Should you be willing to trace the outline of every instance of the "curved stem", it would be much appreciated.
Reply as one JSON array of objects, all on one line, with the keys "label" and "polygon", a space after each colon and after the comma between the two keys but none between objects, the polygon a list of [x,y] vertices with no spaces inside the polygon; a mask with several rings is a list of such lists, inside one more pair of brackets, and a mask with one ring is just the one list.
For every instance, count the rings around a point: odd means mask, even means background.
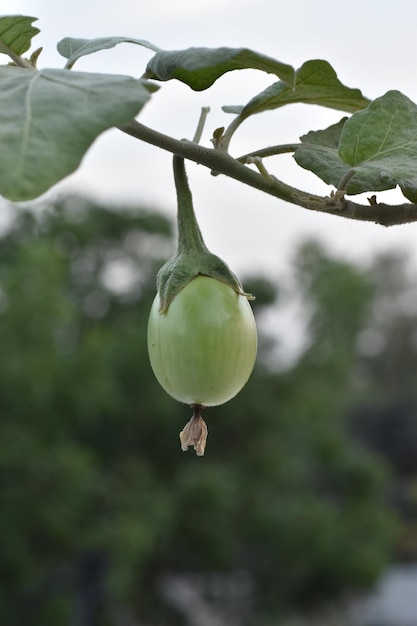
[{"label": "curved stem", "polygon": [[203,165],[216,172],[223,174],[275,197],[303,208],[357,220],[374,222],[382,225],[389,226],[413,222],[417,222],[417,204],[406,202],[399,205],[390,205],[383,203],[378,203],[371,198],[369,205],[364,205],[353,202],[337,194],[333,197],[323,197],[311,194],[288,185],[274,177],[272,182],[266,181],[263,176],[240,162],[221,150],[204,147],[188,141],[181,141],[149,128],[135,120],[132,120],[119,129],[136,138]]},{"label": "curved stem", "polygon": [[237,129],[244,120],[239,114],[231,123],[227,128],[223,135],[221,145],[221,149],[227,152],[229,147],[230,142],[233,135]]},{"label": "curved stem", "polygon": [[351,178],[355,175],[355,170],[353,169],[349,169],[344,176],[343,176],[338,185],[338,190],[341,191],[346,191],[347,184]]},{"label": "curved stem", "polygon": [[296,152],[294,151],[303,144],[298,143],[294,144],[284,144],[272,146],[254,151],[241,156],[236,159],[242,163],[246,163],[250,159],[254,157],[258,157],[262,158],[274,156],[282,154]]},{"label": "curved stem", "polygon": [[270,174],[266,169],[262,162],[261,158],[257,156],[253,157],[249,157],[247,161],[249,163],[253,163],[266,181],[271,184],[274,184],[274,177],[270,175]]},{"label": "curved stem", "polygon": [[9,56],[15,64],[16,66],[21,67],[27,69],[34,69],[33,65],[27,60],[22,57],[16,53],[0,38],[0,52]]},{"label": "curved stem", "polygon": [[178,229],[178,253],[189,252],[190,250],[208,252],[203,239],[194,211],[191,192],[189,186],[185,169],[184,159],[174,153],[173,162],[174,178],[177,195],[178,209],[177,215]]}]

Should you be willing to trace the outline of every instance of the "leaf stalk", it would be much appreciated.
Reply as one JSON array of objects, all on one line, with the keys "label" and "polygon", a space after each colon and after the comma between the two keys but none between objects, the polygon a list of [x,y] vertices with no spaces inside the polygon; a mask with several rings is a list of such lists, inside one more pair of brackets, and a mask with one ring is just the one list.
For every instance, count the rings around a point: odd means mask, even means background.
[{"label": "leaf stalk", "polygon": [[210,112],[210,108],[208,107],[202,107],[198,124],[193,138],[193,142],[197,144],[200,142],[201,138],[204,128],[208,113]]}]

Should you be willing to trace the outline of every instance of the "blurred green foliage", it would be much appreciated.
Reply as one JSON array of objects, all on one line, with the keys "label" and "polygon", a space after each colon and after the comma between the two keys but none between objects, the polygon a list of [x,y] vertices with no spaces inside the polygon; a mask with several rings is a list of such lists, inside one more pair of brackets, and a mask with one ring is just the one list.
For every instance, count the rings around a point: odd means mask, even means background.
[{"label": "blurred green foliage", "polygon": [[[387,467],[351,436],[345,418],[362,389],[355,381],[359,339],[371,315],[376,292],[370,274],[344,262],[328,259],[317,244],[304,244],[297,253],[294,290],[304,303],[308,325],[308,344],[296,364],[283,372],[266,365],[274,339],[269,329],[261,326],[260,359],[251,380],[239,396],[226,405],[206,411],[210,434],[204,459],[180,451],[178,435],[191,413],[164,393],[152,376],[146,349],[146,320],[155,292],[155,272],[174,249],[170,223],[160,215],[139,210],[110,210],[79,198],[62,198],[35,214],[20,212],[0,241],[0,609],[3,624],[54,626],[58,624],[125,624],[120,614],[151,624],[185,624],[185,613],[169,597],[169,581],[185,580],[222,613],[243,624],[268,624],[289,608],[329,601],[352,589],[369,586],[391,557],[396,524],[387,500]],[[279,287],[262,277],[251,280],[250,290],[259,295],[254,307],[257,317],[273,306]],[[77,617],[102,594],[104,610],[99,622]],[[104,590],[93,585],[103,580]]]}]

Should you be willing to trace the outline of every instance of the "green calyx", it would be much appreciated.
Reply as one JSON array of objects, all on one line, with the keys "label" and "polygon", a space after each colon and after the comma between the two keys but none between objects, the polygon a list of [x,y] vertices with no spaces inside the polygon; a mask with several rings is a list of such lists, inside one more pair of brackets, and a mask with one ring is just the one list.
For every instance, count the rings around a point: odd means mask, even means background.
[{"label": "green calyx", "polygon": [[178,246],[176,255],[169,260],[159,271],[157,277],[157,287],[160,298],[160,313],[165,313],[173,300],[186,285],[199,275],[210,277],[218,280],[228,285],[235,291],[251,300],[254,296],[244,292],[242,286],[237,278],[222,259],[210,252],[205,245],[194,211],[191,194],[185,170],[184,159],[174,154],[173,161],[174,177],[177,195],[178,211],[177,215],[178,227]]}]

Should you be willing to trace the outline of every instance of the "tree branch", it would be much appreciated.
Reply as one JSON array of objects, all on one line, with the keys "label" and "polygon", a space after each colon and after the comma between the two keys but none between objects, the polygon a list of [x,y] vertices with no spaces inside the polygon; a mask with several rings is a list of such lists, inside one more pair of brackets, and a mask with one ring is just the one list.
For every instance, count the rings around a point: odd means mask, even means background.
[{"label": "tree branch", "polygon": [[287,202],[307,209],[361,221],[367,221],[386,226],[398,225],[417,221],[417,204],[405,203],[398,205],[390,205],[383,203],[377,203],[374,196],[369,199],[369,205],[362,205],[346,199],[343,195],[336,193],[329,197],[323,197],[311,194],[288,185],[273,176],[266,180],[264,176],[243,164],[222,150],[204,147],[193,142],[185,140],[179,140],[149,128],[135,120],[131,121],[119,129],[136,138],[210,168],[213,173],[226,175],[236,180]]}]

